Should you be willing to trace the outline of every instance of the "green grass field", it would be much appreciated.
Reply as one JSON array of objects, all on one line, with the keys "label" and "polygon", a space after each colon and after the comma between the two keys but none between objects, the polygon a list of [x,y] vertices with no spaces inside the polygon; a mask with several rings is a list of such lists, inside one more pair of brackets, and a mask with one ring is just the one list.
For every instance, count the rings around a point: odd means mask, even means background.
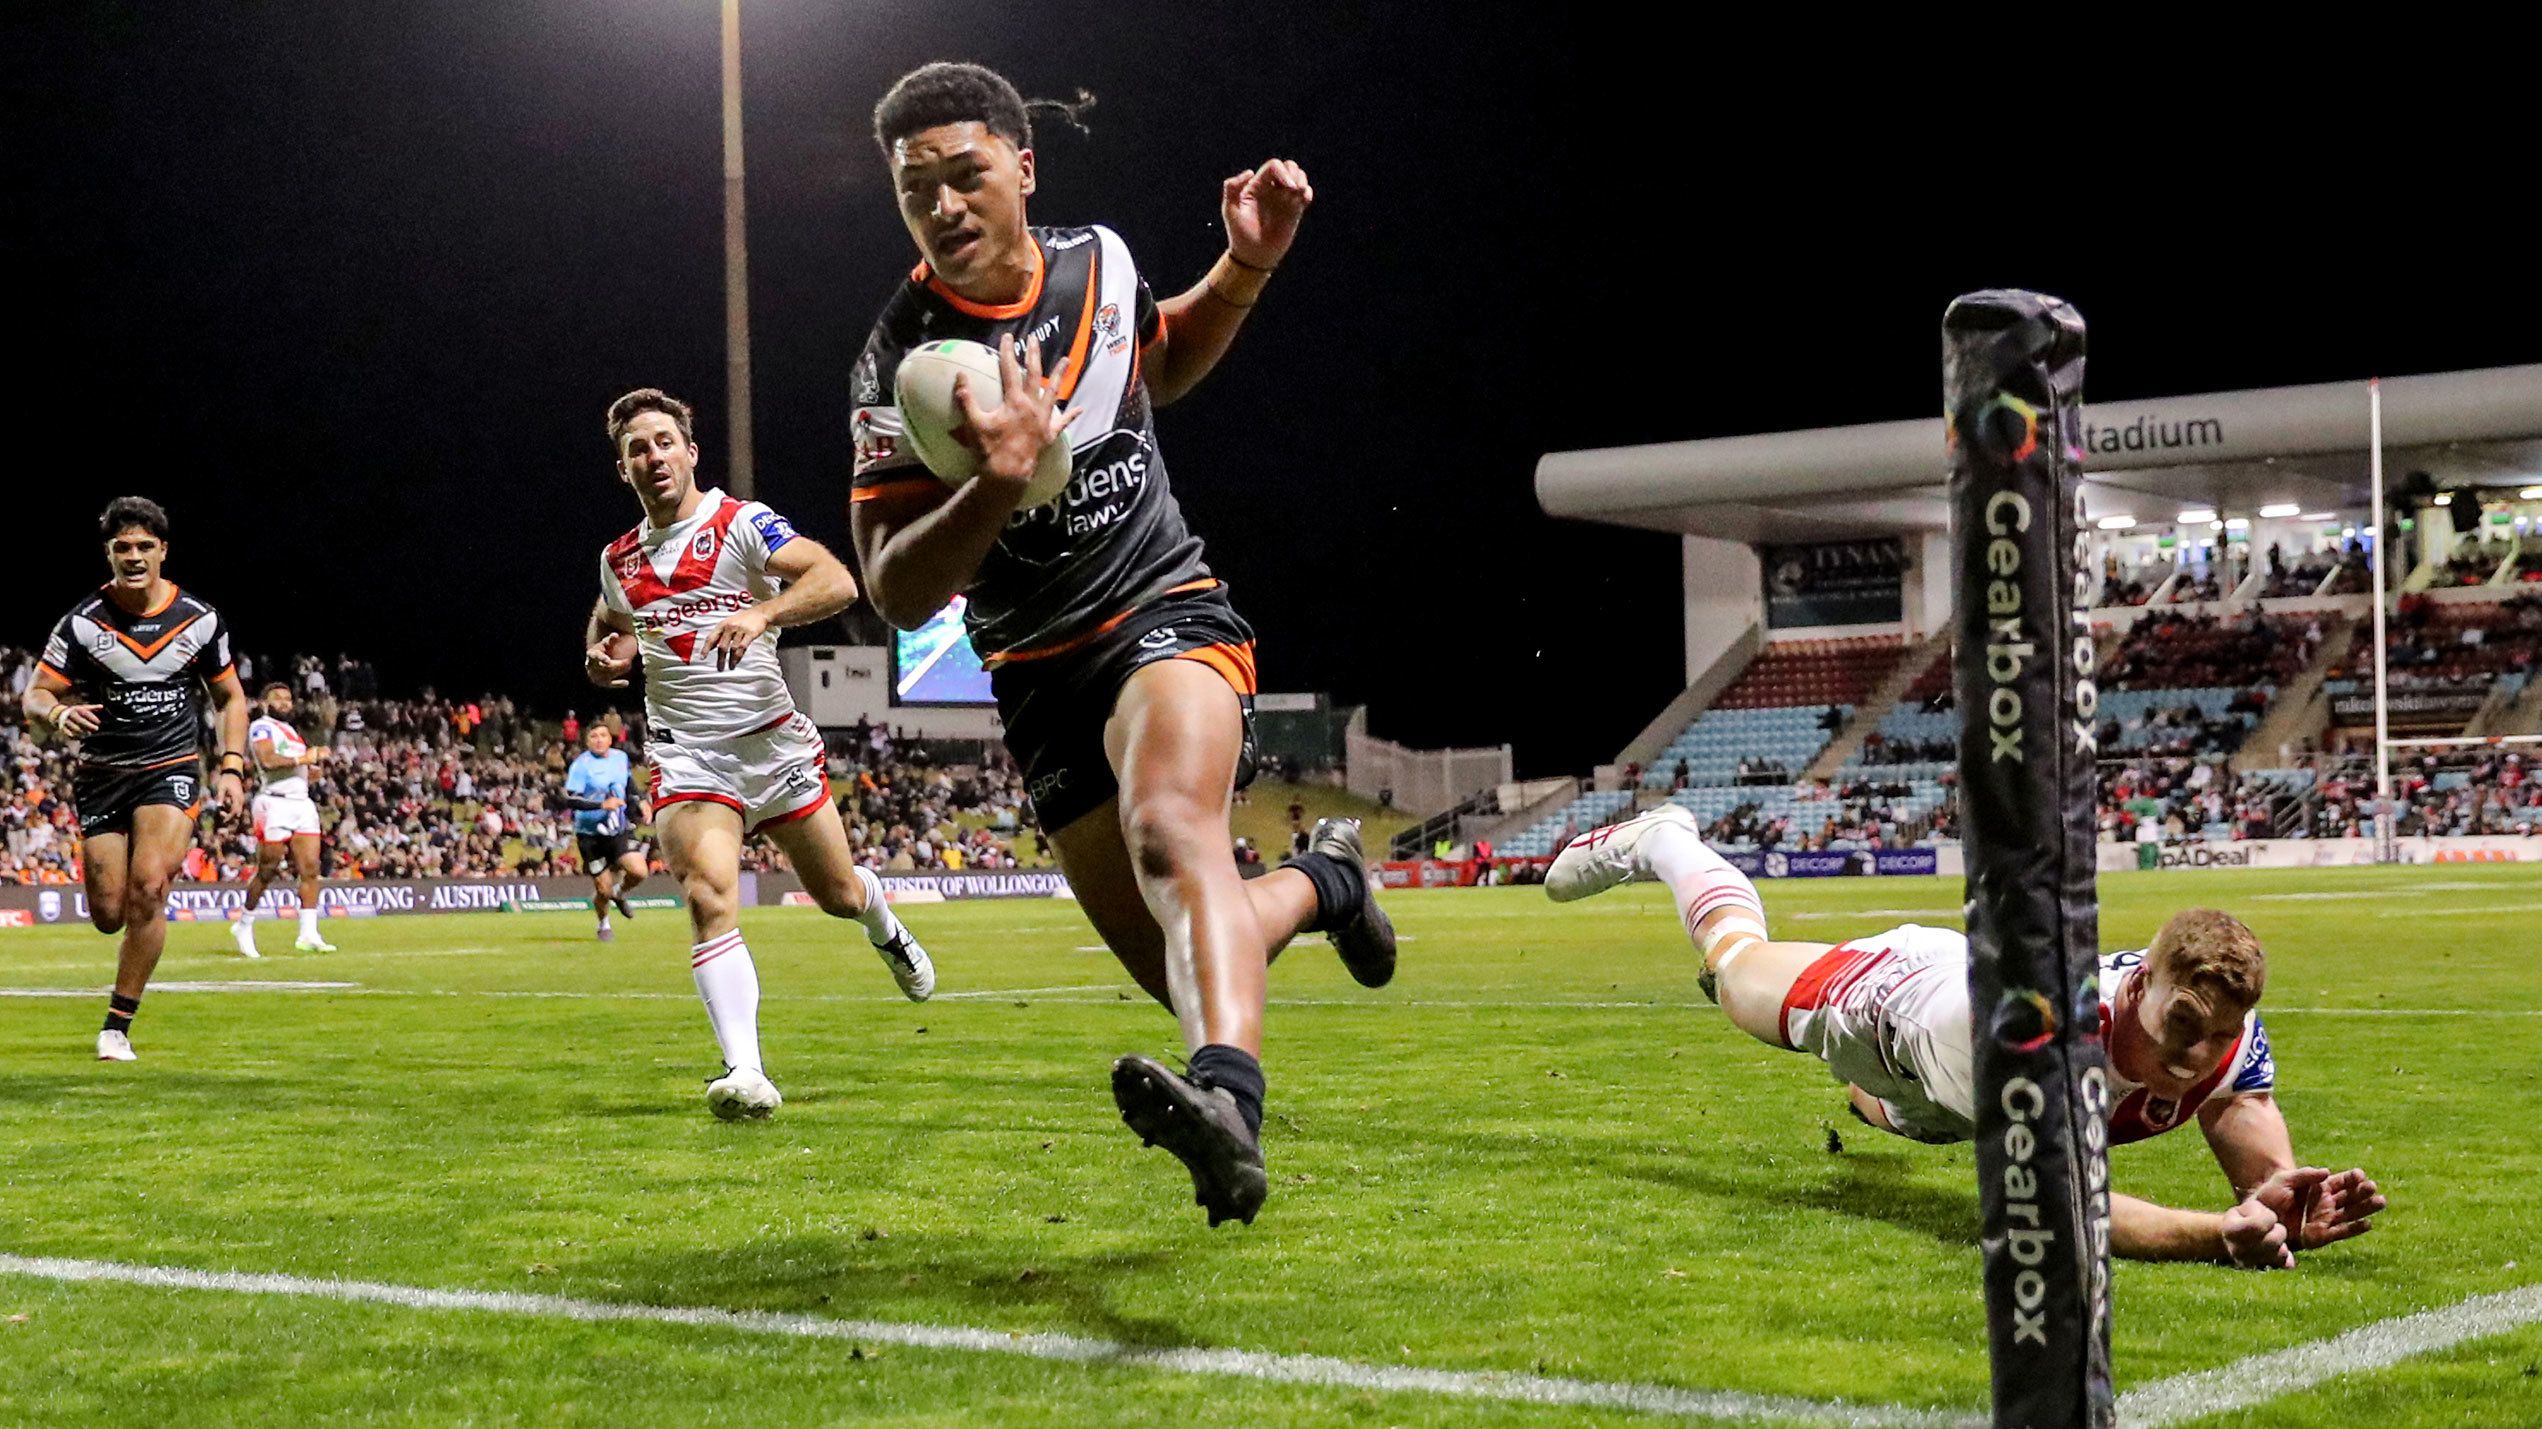
[{"label": "green grass field", "polygon": [[[677,914],[649,913],[602,947],[579,914],[471,915],[330,922],[339,954],[234,960],[220,926],[179,925],[124,1067],[90,1061],[112,945],[84,929],[0,930],[0,988],[82,990],[78,997],[0,995],[0,1253],[1088,1338],[1967,1411],[1986,1393],[1971,1154],[1884,1139],[1840,1116],[1839,1090],[1814,1063],[1750,1043],[1701,1002],[1664,895],[1638,888],[1559,910],[1530,888],[1392,895],[1407,946],[1395,987],[1360,991],[1319,942],[1301,943],[1274,971],[1269,1033],[1271,1201],[1256,1226],[1206,1230],[1180,1167],[1121,1128],[1105,1088],[1114,1054],[1179,1052],[1171,1018],[1137,996],[1065,901],[911,908],[942,974],[936,1003],[907,1005],[863,946],[808,909],[751,913],[770,1069],[789,1102],[768,1124],[717,1124],[699,1096],[715,1062]],[[366,1423],[1640,1424],[1652,1416],[669,1324],[609,1322],[0,1275],[0,1423]],[[2541,1280],[2542,879],[2515,867],[2105,877],[2105,939],[2135,945],[2174,907],[2209,901],[2242,913],[2272,950],[2267,1014],[2299,1155],[2375,1173],[2394,1203],[2373,1234],[2276,1276],[2192,1266],[2120,1266],[2114,1344],[2124,1388]],[[2542,1327],[2533,1325],[2197,1423],[2526,1426],[2542,1422]],[[1907,921],[1954,922],[1957,881],[1893,879],[1768,884],[1779,935],[1834,940]],[[2196,1133],[2117,1150],[2118,1185],[2170,1203],[2217,1205],[2223,1185]],[[294,981],[351,987],[188,992],[181,983]]]}]

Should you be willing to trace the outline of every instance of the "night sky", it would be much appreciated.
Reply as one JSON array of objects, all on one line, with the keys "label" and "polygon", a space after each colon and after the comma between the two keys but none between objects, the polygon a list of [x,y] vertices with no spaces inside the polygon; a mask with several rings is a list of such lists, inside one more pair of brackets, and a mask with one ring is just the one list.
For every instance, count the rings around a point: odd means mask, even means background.
[{"label": "night sky", "polygon": [[[870,108],[898,72],[939,57],[992,63],[1030,95],[1094,91],[1093,134],[1044,133],[1036,222],[1102,222],[1122,231],[1160,295],[1188,286],[1217,254],[1216,182],[1272,153],[1305,163],[1319,194],[1297,248],[1225,366],[1159,421],[1174,488],[1260,636],[1265,688],[1329,690],[1410,744],[1514,742],[1524,773],[1580,772],[1620,747],[1680,683],[1677,554],[1670,538],[1549,521],[1533,504],[1531,469],[1544,450],[1919,416],[1938,402],[1938,315],[1959,290],[2008,283],[2057,291],[2091,320],[2096,400],[2532,361],[2540,354],[2527,222],[2483,203],[2509,176],[2481,118],[2378,78],[2349,113],[2260,58],[2238,79],[2227,55],[2161,84],[2006,58],[1998,81],[1977,86],[1957,61],[1880,54],[1878,73],[1852,72],[1795,31],[1788,51],[1710,31],[1659,32],[1582,7],[1430,7],[1003,4],[744,0],[759,495],[844,553],[848,370],[885,295],[914,260],[870,135]],[[104,571],[93,518],[115,493],[151,494],[174,513],[173,578],[224,607],[249,649],[348,649],[374,658],[390,687],[505,688],[545,709],[592,702],[577,662],[598,548],[640,515],[612,474],[601,413],[620,390],[660,384],[697,404],[710,480],[721,474],[724,366],[716,6],[708,0],[359,4],[13,6],[7,262],[21,373],[2,642],[28,645]]]}]

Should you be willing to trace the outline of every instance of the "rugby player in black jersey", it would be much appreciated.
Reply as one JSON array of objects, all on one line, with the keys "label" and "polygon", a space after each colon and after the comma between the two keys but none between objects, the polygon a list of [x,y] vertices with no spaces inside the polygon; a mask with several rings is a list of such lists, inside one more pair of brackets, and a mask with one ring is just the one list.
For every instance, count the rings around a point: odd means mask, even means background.
[{"label": "rugby player in black jersey", "polygon": [[[1185,1162],[1211,1223],[1254,1217],[1268,1189],[1258,1143],[1264,1082],[1259,1060],[1266,964],[1299,932],[1326,931],[1359,982],[1382,986],[1394,973],[1394,933],[1372,896],[1355,822],[1327,820],[1304,855],[1251,882],[1238,874],[1228,823],[1232,792],[1252,777],[1253,635],[1208,567],[1168,488],[1150,410],[1191,390],[1218,362],[1289,248],[1313,194],[1301,167],[1279,158],[1225,180],[1221,197],[1228,249],[1199,285],[1156,302],[1118,235],[1103,227],[1027,227],[1024,204],[1036,181],[1028,107],[1007,80],[975,64],[930,64],[901,78],[876,108],[876,136],[890,164],[902,217],[924,260],[888,301],[854,374],[856,477],[850,517],[870,596],[894,626],[915,629],[960,593],[1035,812],[1087,916],[1138,984],[1177,1014],[1190,1056],[1186,1075],[1140,1055],[1115,1062],[1112,1088],[1126,1123]],[[915,461],[891,398],[896,365],[913,346],[950,337],[979,341],[1001,352],[1001,390],[958,389],[980,475],[951,491]],[[1074,476],[1051,505],[1020,509],[1020,497],[1045,445],[1070,442]]]},{"label": "rugby player in black jersey", "polygon": [[127,1032],[164,945],[166,893],[190,846],[202,802],[201,691],[207,688],[219,717],[220,757],[214,789],[226,813],[238,815],[246,800],[248,700],[232,667],[230,633],[218,611],[163,578],[170,524],[164,510],[146,498],[122,497],[109,504],[100,520],[111,581],[71,610],[53,629],[22,705],[27,722],[47,734],[79,739],[72,794],[83,841],[81,855],[89,917],[102,933],[122,933],[116,980],[96,1049],[99,1060],[135,1060]]}]

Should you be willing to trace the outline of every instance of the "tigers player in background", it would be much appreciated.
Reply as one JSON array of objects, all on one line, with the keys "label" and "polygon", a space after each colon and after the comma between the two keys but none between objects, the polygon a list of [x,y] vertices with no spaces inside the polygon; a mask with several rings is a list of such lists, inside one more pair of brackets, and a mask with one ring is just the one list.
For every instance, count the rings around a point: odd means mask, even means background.
[{"label": "tigers player in background", "polygon": [[[2111,1252],[2138,1260],[2203,1260],[2256,1269],[2292,1268],[2298,1255],[2366,1233],[2388,1203],[2365,1173],[2299,1166],[2274,1091],[2275,1064],[2257,1008],[2267,976],[2264,952],[2249,928],[2221,911],[2193,908],[2170,918],[2145,950],[2103,955],[2100,962],[2101,1029],[2110,1080],[2109,1140],[2124,1145],[2197,1121],[2236,1198],[2224,1213],[2172,1209],[2112,1192]],[[1698,982],[1740,1029],[1771,1047],[1815,1055],[1846,1085],[1854,1115],[1880,1130],[1931,1144],[1967,1141],[1974,1136],[1973,1020],[1968,998],[1968,939],[1959,931],[1908,925],[1839,945],[1772,941],[1754,884],[1700,839],[1692,814],[1673,804],[1574,839],[1557,855],[1544,886],[1557,903],[1585,898],[1631,880],[1666,882],[1704,962]]]},{"label": "tigers player in background", "polygon": [[[1373,988],[1393,977],[1396,940],[1372,893],[1355,821],[1325,820],[1303,854],[1263,878],[1242,879],[1232,853],[1229,800],[1253,775],[1254,640],[1170,493],[1151,411],[1186,394],[1215,367],[1288,251],[1314,192],[1300,166],[1277,158],[1225,180],[1220,197],[1228,248],[1200,284],[1158,303],[1119,236],[1107,227],[1028,227],[1024,205],[1037,179],[1029,109],[1006,79],[976,64],[931,64],[903,76],[876,107],[875,127],[920,264],[891,294],[853,375],[856,464],[850,523],[875,604],[896,628],[916,629],[960,594],[1037,817],[1089,921],[1142,988],[1177,1014],[1189,1057],[1187,1077],[1143,1055],[1117,1059],[1111,1085],[1125,1123],[1184,1162],[1211,1223],[1253,1219],[1269,1188],[1259,1143],[1265,1081],[1260,1056],[1267,963],[1299,932],[1328,932],[1354,978]],[[921,342],[970,338],[1001,352],[1000,390],[958,385],[980,474],[951,490],[918,464],[890,395],[901,358]],[[1045,446],[1071,443],[1073,479],[1051,505],[1019,510],[1020,495]]]},{"label": "tigers player in background", "polygon": [[636,818],[631,801],[631,764],[625,751],[613,748],[615,738],[607,725],[596,719],[584,731],[585,750],[568,768],[563,802],[573,810],[577,848],[584,870],[593,880],[597,940],[607,942],[615,938],[609,916],[612,908],[631,920],[635,916],[626,896],[648,876],[644,855],[631,836]]},{"label": "tigers player in background", "polygon": [[320,822],[308,785],[308,769],[325,759],[325,749],[307,745],[290,722],[295,697],[288,681],[270,681],[260,695],[264,713],[249,725],[250,752],[262,784],[251,805],[257,862],[234,933],[239,953],[250,960],[259,956],[251,931],[264,893],[281,872],[286,851],[298,881],[299,931],[294,947],[301,952],[334,952],[319,932]]},{"label": "tigers player in background", "polygon": [[[935,974],[924,950],[888,907],[879,877],[857,865],[828,788],[825,747],[816,726],[794,708],[776,657],[776,628],[827,619],[853,603],[857,585],[835,556],[761,503],[740,501],[697,485],[692,409],[657,389],[640,389],[613,402],[606,421],[620,475],[644,508],[646,520],[605,549],[600,564],[601,597],[587,624],[586,675],[602,688],[623,688],[640,660],[645,679],[655,825],[673,873],[682,885],[693,927],[692,971],[727,1069],[707,1087],[709,1108],[724,1119],[768,1116],[783,1100],[763,1068],[757,1026],[759,979],[737,921],[742,841],[762,832],[784,853],[815,903],[833,917],[856,920],[907,998],[921,1002],[932,994]],[[627,634],[636,636],[634,654],[618,647]]]},{"label": "tigers player in background", "polygon": [[191,846],[202,793],[202,698],[207,691],[217,714],[220,752],[214,787],[225,811],[235,817],[245,802],[247,699],[233,667],[229,630],[217,610],[163,578],[169,547],[169,517],[154,501],[129,495],[110,502],[99,523],[111,580],[56,623],[22,703],[22,716],[40,733],[79,740],[72,794],[83,841],[81,859],[89,918],[102,933],[122,933],[116,978],[95,1053],[100,1061],[135,1061],[128,1031],[165,944],[167,889]]}]

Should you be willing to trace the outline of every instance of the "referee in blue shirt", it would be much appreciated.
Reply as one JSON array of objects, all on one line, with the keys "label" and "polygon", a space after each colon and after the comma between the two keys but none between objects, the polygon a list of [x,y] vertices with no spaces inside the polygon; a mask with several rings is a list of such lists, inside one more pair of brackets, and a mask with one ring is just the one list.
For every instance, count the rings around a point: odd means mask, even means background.
[{"label": "referee in blue shirt", "polygon": [[610,919],[611,908],[632,919],[634,913],[626,897],[647,877],[646,859],[630,835],[636,817],[630,792],[631,768],[626,752],[613,748],[614,738],[607,725],[595,720],[584,735],[585,752],[575,758],[568,770],[563,801],[572,810],[582,868],[593,878],[598,940],[606,942],[615,938]]}]

